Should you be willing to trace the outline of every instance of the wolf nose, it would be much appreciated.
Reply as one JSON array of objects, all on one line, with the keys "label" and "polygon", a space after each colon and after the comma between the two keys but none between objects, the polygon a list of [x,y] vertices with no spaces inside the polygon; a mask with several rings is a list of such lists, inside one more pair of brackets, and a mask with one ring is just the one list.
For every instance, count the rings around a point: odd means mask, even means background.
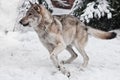
[{"label": "wolf nose", "polygon": [[22,24],[22,20],[20,20],[19,23]]}]

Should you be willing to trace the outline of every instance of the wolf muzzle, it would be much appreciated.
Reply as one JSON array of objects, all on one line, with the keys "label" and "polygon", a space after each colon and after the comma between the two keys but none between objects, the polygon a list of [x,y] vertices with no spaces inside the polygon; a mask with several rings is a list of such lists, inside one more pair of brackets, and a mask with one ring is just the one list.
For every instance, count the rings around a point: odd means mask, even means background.
[{"label": "wolf muzzle", "polygon": [[23,19],[22,19],[18,22],[24,26],[28,26],[30,24],[28,23],[23,23]]}]

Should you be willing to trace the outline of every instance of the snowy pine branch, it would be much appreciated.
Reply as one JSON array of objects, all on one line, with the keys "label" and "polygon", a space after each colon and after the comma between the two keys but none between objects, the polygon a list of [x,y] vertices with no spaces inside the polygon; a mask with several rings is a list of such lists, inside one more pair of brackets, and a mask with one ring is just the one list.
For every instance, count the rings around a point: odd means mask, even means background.
[{"label": "snowy pine branch", "polygon": [[82,7],[83,5],[83,1],[81,0],[75,0],[75,2],[74,2],[70,12],[70,14],[74,14],[72,13],[77,9]]},{"label": "snowy pine branch", "polygon": [[110,8],[109,3],[105,0],[97,0],[97,2],[94,2],[88,3],[86,9],[82,12],[85,12],[81,15],[80,19],[84,22],[87,22],[87,24],[90,20],[91,19],[94,17],[94,18],[98,18],[98,19],[105,16],[106,14],[108,19],[112,18],[112,13],[110,12],[114,9]]}]

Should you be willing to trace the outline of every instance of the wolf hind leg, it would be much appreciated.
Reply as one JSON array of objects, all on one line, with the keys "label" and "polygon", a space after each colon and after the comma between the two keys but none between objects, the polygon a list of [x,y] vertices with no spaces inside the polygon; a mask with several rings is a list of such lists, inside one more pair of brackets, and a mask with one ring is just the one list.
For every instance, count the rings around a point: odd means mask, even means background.
[{"label": "wolf hind leg", "polygon": [[83,62],[81,66],[81,68],[83,68],[87,67],[89,59],[89,58],[84,49],[81,45],[80,42],[77,41],[76,46],[77,50],[78,50],[83,58]]},{"label": "wolf hind leg", "polygon": [[71,45],[69,45],[68,47],[67,45],[67,49],[66,47],[67,51],[71,54],[71,56],[68,60],[64,61],[61,61],[62,64],[67,64],[68,62],[68,64],[74,61],[77,57],[78,56],[77,53],[76,54],[74,50],[73,50]]},{"label": "wolf hind leg", "polygon": [[88,39],[88,37],[87,33],[84,33],[83,36],[82,36],[78,34],[77,38],[75,39],[74,44],[76,48],[79,52],[83,58],[83,62],[81,68],[85,69],[83,68],[87,67],[89,59],[89,58],[84,49],[85,46]]}]

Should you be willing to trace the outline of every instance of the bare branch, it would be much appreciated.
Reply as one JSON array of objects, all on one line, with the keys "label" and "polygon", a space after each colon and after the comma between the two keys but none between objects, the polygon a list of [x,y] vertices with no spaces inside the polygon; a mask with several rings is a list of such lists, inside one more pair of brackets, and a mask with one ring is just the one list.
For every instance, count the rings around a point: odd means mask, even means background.
[{"label": "bare branch", "polygon": [[51,1],[56,1],[60,4],[64,6],[70,6],[70,5],[66,3],[68,2],[61,0],[53,0]]}]

